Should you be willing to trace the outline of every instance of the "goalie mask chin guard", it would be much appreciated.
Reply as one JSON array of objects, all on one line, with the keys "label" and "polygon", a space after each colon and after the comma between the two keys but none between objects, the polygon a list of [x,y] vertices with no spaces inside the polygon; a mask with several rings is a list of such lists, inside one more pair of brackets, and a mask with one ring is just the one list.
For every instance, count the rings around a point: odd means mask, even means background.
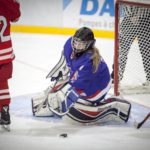
[{"label": "goalie mask chin guard", "polygon": [[86,27],[81,27],[83,28],[78,29],[72,38],[72,46],[74,53],[81,53],[87,50],[88,50],[88,49],[93,47],[95,43],[94,35],[91,29],[90,29]]}]

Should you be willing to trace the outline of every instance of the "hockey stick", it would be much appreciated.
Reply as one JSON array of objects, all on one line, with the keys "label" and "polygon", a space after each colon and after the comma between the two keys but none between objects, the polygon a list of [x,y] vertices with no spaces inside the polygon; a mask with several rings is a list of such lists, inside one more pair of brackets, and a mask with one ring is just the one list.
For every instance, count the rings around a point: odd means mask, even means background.
[{"label": "hockey stick", "polygon": [[135,122],[134,124],[137,129],[139,129],[146,121],[150,116],[150,111],[145,118],[140,122],[139,123]]},{"label": "hockey stick", "polygon": [[41,103],[34,105],[34,100],[33,99],[31,100],[32,108],[33,115],[35,115],[36,111],[37,112],[42,108],[46,107],[47,104],[48,106],[48,97],[50,93],[55,93],[60,90],[68,83],[68,79],[66,80],[63,81],[65,82],[62,82],[57,85],[57,83],[61,81],[60,79],[57,79],[53,85],[48,87],[45,93],[45,96],[44,101],[41,102]]},{"label": "hockey stick", "polygon": [[49,94],[53,89],[56,85],[58,81],[58,80],[59,79],[55,80],[55,82],[53,86],[49,86],[47,90],[46,91],[45,96],[45,100],[42,102],[34,106],[34,105],[33,99],[31,99],[32,108],[32,112],[34,116],[36,111],[37,113],[41,108],[46,106],[48,102],[48,96]]}]

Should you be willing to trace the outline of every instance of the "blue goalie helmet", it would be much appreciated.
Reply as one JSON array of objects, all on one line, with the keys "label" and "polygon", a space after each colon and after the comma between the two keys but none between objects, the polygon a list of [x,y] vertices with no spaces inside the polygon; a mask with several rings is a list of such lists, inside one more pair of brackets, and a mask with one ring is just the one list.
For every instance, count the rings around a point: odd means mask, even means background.
[{"label": "blue goalie helmet", "polygon": [[77,30],[72,38],[72,46],[74,53],[77,53],[75,54],[85,52],[87,50],[93,47],[95,43],[95,40],[94,35],[91,29],[90,29],[86,27],[83,27]]}]

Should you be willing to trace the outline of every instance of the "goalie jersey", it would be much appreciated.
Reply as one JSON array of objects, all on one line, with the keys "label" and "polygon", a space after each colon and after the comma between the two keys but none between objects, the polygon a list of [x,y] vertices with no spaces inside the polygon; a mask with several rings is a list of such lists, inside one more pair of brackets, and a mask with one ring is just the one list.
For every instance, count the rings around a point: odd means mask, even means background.
[{"label": "goalie jersey", "polygon": [[72,58],[72,54],[73,50],[71,45],[72,37],[66,41],[66,42],[64,46],[64,50],[63,52],[68,66],[70,71],[70,78],[69,82],[71,85],[71,86],[75,88],[82,97],[84,99],[89,100],[92,102],[100,101],[100,100],[104,99],[105,96],[109,90],[111,85],[110,76],[109,70],[107,65],[103,59],[102,57],[98,68],[99,69],[95,72],[93,72],[93,65],[91,57],[92,57],[92,53],[89,51],[84,53],[78,57],[74,58]]}]

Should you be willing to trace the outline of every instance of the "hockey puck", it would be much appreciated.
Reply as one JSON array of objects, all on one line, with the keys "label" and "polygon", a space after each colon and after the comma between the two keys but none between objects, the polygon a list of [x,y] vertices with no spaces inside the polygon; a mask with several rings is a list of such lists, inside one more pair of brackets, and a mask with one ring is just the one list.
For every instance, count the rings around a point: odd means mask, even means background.
[{"label": "hockey puck", "polygon": [[60,137],[66,138],[68,136],[67,133],[64,133],[60,134]]}]

